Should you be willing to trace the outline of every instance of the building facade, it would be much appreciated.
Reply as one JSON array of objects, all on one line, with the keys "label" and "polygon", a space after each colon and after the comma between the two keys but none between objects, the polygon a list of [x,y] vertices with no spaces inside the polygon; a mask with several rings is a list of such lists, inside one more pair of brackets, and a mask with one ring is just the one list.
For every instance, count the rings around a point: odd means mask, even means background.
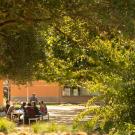
[{"label": "building facade", "polygon": [[35,81],[31,83],[33,84],[23,85],[18,86],[14,84],[11,84],[10,88],[11,92],[10,91],[11,96],[11,100],[14,101],[19,102],[24,101],[28,101],[31,96],[33,93],[36,94],[37,97],[40,102],[42,100],[48,103],[83,103],[88,101],[91,97],[90,95],[85,89],[77,87],[78,88],[72,88],[68,86],[62,86],[57,83],[47,83],[44,81]]},{"label": "building facade", "polygon": [[0,106],[3,105],[3,94],[4,96],[3,91],[3,82],[4,81],[0,80]]}]

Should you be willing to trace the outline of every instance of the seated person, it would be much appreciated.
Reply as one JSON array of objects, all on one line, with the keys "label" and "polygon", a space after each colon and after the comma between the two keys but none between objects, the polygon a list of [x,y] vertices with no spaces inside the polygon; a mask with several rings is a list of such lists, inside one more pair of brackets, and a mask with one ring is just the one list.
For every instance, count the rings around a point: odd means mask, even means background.
[{"label": "seated person", "polygon": [[12,104],[9,108],[7,112],[7,117],[11,119],[12,119],[12,113],[13,113],[15,109],[14,104]]},{"label": "seated person", "polygon": [[35,112],[34,107],[31,106],[31,103],[28,103],[26,108],[25,111],[26,112],[24,116],[24,121],[27,125],[28,123],[28,119],[31,118],[36,118],[36,113]]},{"label": "seated person", "polygon": [[21,108],[19,109],[25,110],[26,104],[26,102],[24,102],[21,104]]},{"label": "seated person", "polygon": [[42,115],[46,115],[47,113],[47,109],[46,105],[42,100],[40,103],[40,111]]},{"label": "seated person", "polygon": [[6,115],[7,113],[7,112],[10,106],[10,103],[8,99],[6,102],[5,111]]},{"label": "seated person", "polygon": [[33,106],[32,107],[30,103],[29,102],[26,108],[26,116],[29,118],[34,118],[36,114],[36,113]]},{"label": "seated person", "polygon": [[36,102],[32,102],[32,105],[34,109],[36,115],[41,115],[41,114],[37,106],[36,107]]},{"label": "seated person", "polygon": [[26,115],[26,102],[23,102],[20,109],[24,112],[23,113],[20,117],[20,120],[23,120],[25,115]]}]

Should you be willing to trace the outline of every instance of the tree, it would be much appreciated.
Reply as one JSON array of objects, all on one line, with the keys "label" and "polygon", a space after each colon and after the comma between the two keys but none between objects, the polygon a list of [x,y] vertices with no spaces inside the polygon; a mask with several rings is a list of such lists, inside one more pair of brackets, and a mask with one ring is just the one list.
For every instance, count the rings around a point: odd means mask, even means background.
[{"label": "tree", "polygon": [[39,23],[45,22],[46,26],[51,19],[47,10],[48,7],[45,8],[44,1],[37,0],[33,1],[17,0],[9,1],[11,0],[1,0],[0,3],[0,50],[1,50],[0,55],[1,59],[0,62],[0,77],[4,78],[8,76],[9,79],[24,83],[33,79],[34,79],[34,73],[37,69],[37,66],[40,62],[45,60],[44,47],[42,43],[42,39],[38,36],[38,32],[37,30]]},{"label": "tree", "polygon": [[[94,118],[87,122],[88,126],[92,127],[98,124],[101,129],[107,129],[111,131],[113,127],[107,127],[107,125],[113,125],[114,132],[121,132],[124,130],[128,130],[128,128],[134,126],[134,68],[134,44],[135,26],[134,22],[135,14],[134,8],[135,4],[134,0],[125,1],[121,0],[66,0],[68,1],[60,0],[57,1],[53,0],[35,0],[31,1],[19,0],[8,1],[2,0],[1,3],[0,19],[1,18],[0,24],[1,58],[0,68],[1,70],[1,76],[5,76],[8,74],[11,79],[26,80],[35,78],[38,79],[43,79],[49,81],[57,81],[64,84],[79,85],[83,86],[101,94],[87,103],[87,109],[79,116],[89,115],[91,112],[96,114]],[[90,103],[96,100],[101,100],[105,102],[103,107],[90,108]],[[16,52],[16,56],[14,56],[14,52]],[[25,69],[23,69],[25,64]],[[11,72],[9,69],[10,66]]]},{"label": "tree", "polygon": [[[132,5],[130,0],[126,3],[121,1],[103,1],[95,4],[92,0],[90,7],[95,7],[102,6],[99,8],[94,10],[96,15],[90,16],[87,14],[82,14],[83,12],[90,5],[85,5],[82,9],[81,14],[78,14],[78,9],[75,8],[79,3],[75,3],[74,12],[70,9],[71,10],[65,11],[66,15],[62,18],[60,22],[56,22],[53,26],[46,31],[41,31],[41,35],[45,37],[48,59],[46,67],[42,67],[40,77],[46,80],[47,79],[60,82],[65,84],[78,85],[84,86],[92,91],[99,93],[99,96],[91,100],[87,103],[87,107],[85,111],[81,113],[79,117],[77,118],[77,122],[82,119],[86,115],[95,114],[91,120],[87,122],[87,126],[92,129],[98,125],[100,129],[109,132],[123,134],[133,133],[135,130],[129,131],[134,128],[134,119],[135,121],[134,113],[135,109],[134,104],[134,67],[135,63],[134,54],[134,28],[131,31],[131,27],[135,25],[130,22],[127,22],[127,19],[134,20],[132,17],[134,16]],[[99,100],[104,102],[102,107],[91,108],[90,103],[95,101]],[[101,10],[103,7],[109,10],[106,17],[106,13]],[[123,13],[126,14],[126,17],[122,17]],[[73,13],[75,13],[75,19],[73,19]],[[115,8],[108,9],[108,6]],[[49,78],[47,78],[47,73],[49,74]],[[93,16],[94,19],[90,20]],[[106,8],[106,4],[108,5]],[[132,14],[130,17],[130,13]]]},{"label": "tree", "polygon": [[[42,67],[41,71],[40,77],[46,80],[49,79],[49,80],[58,81],[64,84],[76,85],[80,85],[87,88],[92,92],[100,93],[99,96],[91,100],[87,104],[87,109],[83,112],[80,115],[77,119],[77,121],[81,120],[85,115],[89,115],[95,113],[95,115],[91,120],[87,122],[89,129],[94,127],[98,124],[100,128],[106,130],[107,133],[113,129],[113,132],[119,132],[123,135],[123,130],[126,134],[129,132],[128,128],[133,124],[135,119],[134,114],[135,109],[134,104],[134,73],[135,59],[134,55],[135,43],[134,39],[125,37],[121,32],[112,33],[111,38],[108,33],[105,32],[98,35],[91,39],[85,35],[87,39],[87,45],[81,44],[81,41],[78,41],[71,37],[73,33],[74,37],[79,35],[74,35],[74,30],[70,34],[70,39],[67,34],[60,31],[56,31],[56,27],[49,29],[48,33],[40,33],[45,36],[46,46],[46,51],[48,55],[46,66]],[[94,102],[99,100],[100,102],[104,102],[102,107],[91,108],[90,103]],[[76,29],[81,31],[85,29],[78,29],[78,24]],[[68,29],[66,24],[64,28]],[[85,38],[82,37],[80,40]],[[68,32],[70,32],[70,28]]]},{"label": "tree", "polygon": [[[24,83],[27,81],[33,80],[34,78],[34,73],[37,69],[37,64],[44,60],[45,63],[45,54],[43,51],[43,47],[42,40],[38,37],[36,31],[32,29],[34,28],[30,28],[26,30],[21,30],[16,33],[16,32],[11,34],[4,39],[5,40],[4,43],[0,44],[3,49],[1,53],[1,58],[0,73],[2,76],[7,75],[8,75],[8,78],[17,82],[21,82]],[[5,55],[6,53],[6,57]],[[9,32],[8,33],[9,35]]]},{"label": "tree", "polygon": [[[110,37],[115,35],[114,32],[120,31],[126,36],[134,38],[134,1],[129,0],[125,2],[121,0],[120,1],[112,0],[114,1],[105,0],[101,1],[93,0],[66,0],[68,1],[60,0],[32,0],[34,1],[28,0],[29,1],[23,0],[1,0],[0,3],[0,40],[2,44],[1,49],[2,51],[5,46],[4,44],[8,37],[19,35],[21,31],[28,31],[31,26],[37,33],[42,29],[46,30],[51,27],[55,28],[55,32],[65,38],[69,41],[76,45],[81,47],[82,45],[86,46],[94,38],[98,35],[105,33],[109,33]],[[2,55],[1,60],[6,61],[3,59],[2,58],[7,56],[6,51],[5,54],[0,54]],[[7,76],[6,69],[2,76]],[[20,69],[24,69],[24,65],[21,65]],[[3,62],[2,67],[3,67],[5,65]],[[23,45],[25,44],[21,45],[23,51]],[[22,75],[20,71],[20,76]],[[15,79],[15,73],[14,76]],[[78,50],[79,52],[79,47]],[[81,59],[83,58],[78,58]]]}]

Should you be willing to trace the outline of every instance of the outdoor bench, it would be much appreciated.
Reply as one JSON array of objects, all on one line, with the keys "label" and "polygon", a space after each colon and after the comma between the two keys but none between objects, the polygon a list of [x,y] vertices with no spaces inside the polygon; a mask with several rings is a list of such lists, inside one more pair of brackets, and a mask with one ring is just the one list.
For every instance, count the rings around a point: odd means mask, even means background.
[{"label": "outdoor bench", "polygon": [[38,116],[37,118],[31,118],[27,119],[29,120],[29,126],[32,120],[33,121],[37,122],[39,120]]},{"label": "outdoor bench", "polygon": [[30,126],[31,121],[35,121],[35,122],[39,121],[44,120],[44,117],[47,116],[47,120],[49,120],[49,113],[48,113],[44,115],[36,115],[36,117],[32,118],[28,118],[29,124]]},{"label": "outdoor bench", "polygon": [[42,120],[44,120],[44,116],[45,118],[47,115],[47,120],[49,120],[49,113],[48,113],[44,115],[42,115]]}]

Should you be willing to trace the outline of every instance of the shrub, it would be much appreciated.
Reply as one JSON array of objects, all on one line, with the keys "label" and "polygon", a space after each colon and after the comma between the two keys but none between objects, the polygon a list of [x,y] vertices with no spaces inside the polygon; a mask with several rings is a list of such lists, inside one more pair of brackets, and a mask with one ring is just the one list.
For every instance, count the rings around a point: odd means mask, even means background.
[{"label": "shrub", "polygon": [[4,106],[0,106],[0,112],[3,112],[4,110]]},{"label": "shrub", "polygon": [[39,122],[41,123],[37,123],[32,125],[32,130],[33,128],[34,133],[44,133],[59,132],[73,132],[74,131],[72,127],[70,126],[65,125],[61,124],[57,124],[53,122],[51,123],[47,123]]},{"label": "shrub", "polygon": [[15,124],[7,119],[5,118],[0,118],[0,132],[8,133],[11,132],[15,131]]}]

